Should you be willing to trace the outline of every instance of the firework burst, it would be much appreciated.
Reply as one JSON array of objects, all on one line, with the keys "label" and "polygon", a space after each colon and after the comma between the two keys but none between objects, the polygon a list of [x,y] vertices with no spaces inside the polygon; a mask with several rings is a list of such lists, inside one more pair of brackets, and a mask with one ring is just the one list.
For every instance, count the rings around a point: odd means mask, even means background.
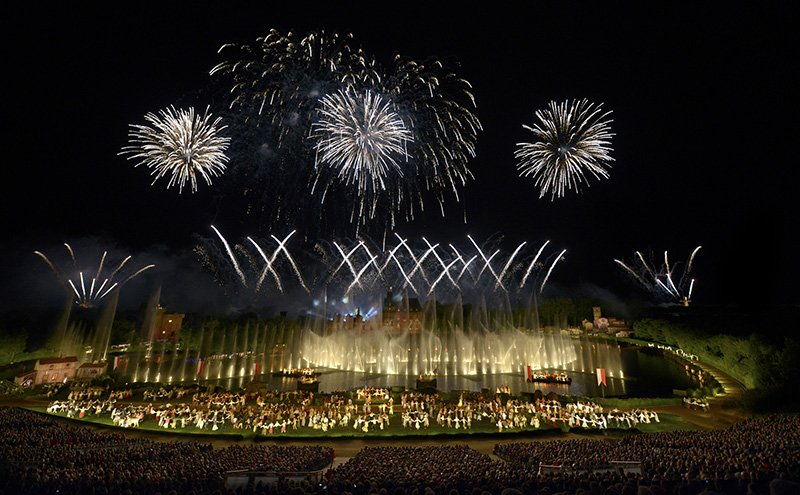
[{"label": "firework burst", "polygon": [[320,116],[312,126],[311,138],[316,141],[315,147],[319,164],[318,171],[328,168],[333,170],[337,176],[347,184],[355,186],[360,192],[361,201],[374,202],[369,199],[387,188],[387,182],[401,181],[404,174],[400,162],[408,160],[407,146],[413,141],[413,135],[396,112],[390,99],[366,90],[362,93],[349,88],[322,98],[319,111]]},{"label": "firework burst", "polygon": [[582,183],[588,184],[589,176],[599,179],[608,178],[612,152],[611,141],[612,133],[610,127],[611,120],[607,118],[612,111],[603,112],[602,104],[596,105],[585,99],[559,103],[551,102],[546,109],[536,111],[535,115],[538,120],[533,126],[522,126],[534,134],[534,142],[518,143],[515,157],[518,161],[517,166],[520,176],[532,176],[540,190],[540,199],[549,193],[552,200],[565,196],[566,190],[573,190],[579,194]]},{"label": "firework burst", "polygon": [[323,31],[300,37],[291,32],[283,34],[274,29],[266,36],[257,38],[255,44],[225,44],[218,51],[231,54],[232,58],[217,65],[210,71],[211,75],[224,75],[232,79],[231,96],[231,106],[253,115],[266,117],[269,122],[281,128],[278,137],[279,144],[284,145],[287,137],[292,136],[301,140],[305,138],[319,100],[326,95],[353,84],[377,80],[380,76],[373,69],[374,62],[362,50],[350,48],[349,42],[352,38],[351,34],[341,35]]},{"label": "firework burst", "polygon": [[202,115],[196,114],[194,108],[176,110],[173,106],[158,112],[158,114],[149,113],[144,116],[150,125],[132,125],[129,135],[130,145],[122,148],[120,155],[129,155],[128,160],[139,160],[135,166],[145,165],[154,177],[153,184],[164,176],[169,176],[168,189],[177,183],[180,193],[188,181],[193,192],[197,191],[197,175],[200,175],[210,186],[212,177],[217,177],[225,171],[228,157],[225,153],[231,138],[223,137],[219,133],[227,127],[221,124],[221,118],[214,119],[207,109]]},{"label": "firework burst", "polygon": [[688,306],[691,301],[695,283],[695,279],[690,277],[695,257],[703,246],[698,246],[692,250],[682,270],[678,270],[682,263],[678,262],[670,264],[668,252],[664,250],[662,263],[657,262],[652,255],[647,257],[637,250],[633,261],[627,262],[617,259],[613,259],[636,283],[649,292],[657,299],[664,300],[672,300]]},{"label": "firework burst", "polygon": [[112,291],[118,290],[127,282],[155,266],[151,264],[137,269],[127,275],[122,275],[125,265],[131,260],[131,256],[125,257],[112,271],[108,272],[107,252],[104,251],[97,265],[97,270],[83,270],[78,267],[73,249],[69,244],[63,243],[70,257],[70,262],[66,265],[65,269],[59,270],[49,257],[39,251],[34,251],[48,266],[56,276],[60,283],[74,293],[74,302],[81,307],[86,308],[95,306]]},{"label": "firework burst", "polygon": [[468,162],[476,156],[477,137],[482,126],[476,114],[476,105],[471,84],[434,58],[419,62],[407,57],[396,56],[394,69],[387,78],[387,85],[390,89],[390,94],[396,94],[397,105],[407,110],[415,135],[414,157],[419,166],[417,177],[421,189],[433,191],[440,205],[444,202],[444,194],[450,190],[458,200],[460,190],[472,176],[467,166]]},{"label": "firework burst", "polygon": [[[477,134],[481,129],[470,84],[436,59],[421,61],[399,56],[386,68],[362,50],[350,47],[352,36],[318,32],[301,37],[292,33],[282,34],[274,30],[251,45],[226,45],[220,50],[230,56],[210,72],[232,82],[230,89],[231,107],[245,116],[242,125],[256,128],[248,148],[236,170],[251,179],[255,177],[264,184],[247,183],[246,191],[261,191],[248,197],[247,211],[262,211],[284,216],[283,223],[290,223],[292,213],[306,224],[309,211],[314,210],[317,226],[347,217],[356,230],[380,218],[380,229],[392,229],[398,217],[411,221],[432,196],[443,215],[445,198],[451,194],[458,200],[461,189],[472,176],[466,164],[475,156]],[[285,193],[287,182],[313,185],[313,194],[310,198]],[[264,208],[258,202],[270,203],[281,197],[281,207]]]}]

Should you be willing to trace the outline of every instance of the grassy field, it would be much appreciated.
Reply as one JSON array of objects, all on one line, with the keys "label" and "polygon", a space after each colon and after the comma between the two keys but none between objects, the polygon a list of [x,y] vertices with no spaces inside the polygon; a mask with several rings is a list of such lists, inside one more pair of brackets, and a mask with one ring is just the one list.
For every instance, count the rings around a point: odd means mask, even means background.
[{"label": "grassy field", "polygon": [[686,420],[681,416],[669,414],[659,414],[660,423],[640,424],[636,427],[640,431],[646,433],[677,431],[696,430],[703,429],[698,426]]},{"label": "grassy field", "polygon": [[[434,423],[428,428],[403,428],[400,414],[395,414],[391,421],[390,425],[383,430],[376,429],[366,433],[360,430],[353,429],[352,424],[344,428],[336,428],[325,432],[308,428],[301,428],[295,431],[288,429],[286,433],[280,433],[280,429],[275,429],[272,436],[266,435],[267,438],[357,438],[380,437],[417,436],[435,436],[440,435],[449,436],[477,434],[481,435],[497,433],[497,428],[487,422],[473,422],[473,428],[469,430],[441,427]],[[215,431],[196,428],[192,426],[185,428],[168,429],[160,428],[155,421],[144,421],[137,430],[153,431],[172,434],[209,435],[228,435],[245,438],[265,437],[265,435],[255,434],[251,430],[234,428],[226,425]],[[114,427],[111,419],[107,416],[88,416],[82,419],[70,418],[78,421]],[[533,433],[538,431],[551,433],[561,430],[545,425],[537,430],[531,428],[523,430],[512,430],[508,432]],[[46,413],[46,407],[39,406],[28,408],[35,411]],[[63,415],[51,414],[58,417],[66,417]]]},{"label": "grassy field", "polygon": [[[473,423],[473,428],[469,430],[440,427],[434,423],[428,429],[403,428],[400,415],[396,414],[389,426],[383,430],[375,430],[366,433],[360,430],[354,430],[351,426],[344,428],[338,428],[325,432],[308,428],[303,428],[295,431],[289,430],[282,434],[278,428],[273,435],[254,434],[251,430],[233,428],[226,425],[216,431],[192,427],[171,429],[160,428],[155,421],[145,421],[136,430],[200,438],[204,436],[234,440],[249,439],[255,440],[264,439],[345,439],[421,437],[459,438],[495,436],[507,438],[517,436],[523,437],[558,434],[568,432],[545,424],[538,429],[528,428],[523,429],[505,430],[501,433],[487,421]],[[621,434],[634,431],[649,432],[687,430],[699,429],[696,425],[683,420],[680,416],[668,414],[660,414],[660,423],[640,424],[636,430],[615,429],[611,430],[584,430],[580,428],[570,430],[575,433],[592,435],[608,433]],[[88,416],[82,419],[70,418],[74,421],[115,428],[109,417]],[[27,408],[42,413],[46,413],[46,408],[41,406]],[[53,416],[63,418],[66,416],[53,414]]]}]

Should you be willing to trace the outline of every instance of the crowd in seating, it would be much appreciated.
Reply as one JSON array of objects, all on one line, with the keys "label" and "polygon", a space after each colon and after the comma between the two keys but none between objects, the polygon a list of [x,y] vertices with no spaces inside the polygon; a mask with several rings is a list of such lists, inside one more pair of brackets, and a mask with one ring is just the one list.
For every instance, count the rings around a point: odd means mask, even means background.
[{"label": "crowd in seating", "polygon": [[447,493],[454,488],[459,493],[472,493],[472,488],[479,487],[488,488],[496,484],[496,488],[500,488],[514,478],[510,474],[518,471],[515,466],[503,462],[499,462],[464,445],[451,446],[423,447],[365,447],[345,463],[337,467],[330,477],[329,490],[335,492],[350,491],[355,494],[368,493],[373,489],[400,489],[402,493],[412,493],[413,490],[424,491],[426,487],[431,488],[436,493]]},{"label": "crowd in seating", "polygon": [[98,432],[83,427],[61,424],[50,418],[26,410],[3,408],[0,412],[0,493],[40,493],[53,494],[114,493],[165,494],[172,490],[176,493],[213,493],[224,488],[225,473],[237,469],[289,472],[319,470],[331,464],[333,456],[332,449],[314,446],[302,447],[251,445],[213,449],[211,445],[195,442],[163,442],[128,438],[118,433]]},{"label": "crowd in seating", "polygon": [[[726,429],[709,431],[680,431],[627,436],[617,441],[591,440],[565,440],[502,444],[495,446],[495,453],[513,465],[539,473],[542,466],[557,466],[556,476],[595,479],[607,477],[617,462],[631,461],[639,465],[639,473],[635,477],[646,482],[651,493],[675,493],[679,487],[681,493],[698,493],[708,487],[718,493],[747,494],[770,493],[768,483],[775,478],[788,478],[797,481],[800,477],[800,419],[796,416],[772,416],[764,418],[745,420]],[[800,485],[793,485],[796,492],[785,493],[800,493]]]},{"label": "crowd in seating", "polygon": [[[366,447],[345,463],[328,470],[321,483],[278,481],[277,485],[249,486],[251,493],[334,494],[462,495],[467,494],[605,495],[720,494],[752,495],[800,492],[800,417],[787,415],[745,420],[726,429],[629,435],[617,440],[566,440],[508,443],[495,446],[496,459],[461,445],[414,447]],[[0,408],[0,493],[176,494],[235,493],[225,488],[225,473],[239,469],[286,473],[328,468],[334,455],[330,448],[257,445],[251,443],[217,449],[199,442],[161,442],[129,438],[119,433],[100,432],[68,424],[27,410]],[[627,461],[638,466],[636,470],[613,469],[616,461]]]}]

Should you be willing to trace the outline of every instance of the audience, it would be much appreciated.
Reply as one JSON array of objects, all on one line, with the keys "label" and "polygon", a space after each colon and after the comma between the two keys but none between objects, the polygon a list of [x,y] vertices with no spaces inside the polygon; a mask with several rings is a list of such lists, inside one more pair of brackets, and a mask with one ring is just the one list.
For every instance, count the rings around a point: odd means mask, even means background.
[{"label": "audience", "polygon": [[[323,470],[332,465],[332,448],[242,444],[214,450],[211,445],[190,441],[156,442],[62,423],[52,418],[25,410],[0,408],[0,493],[118,494],[133,495],[280,493],[436,495],[515,494],[561,495],[766,494],[800,493],[800,417],[774,416],[743,421],[724,430],[630,435],[618,440],[563,440],[496,444],[495,459],[465,446],[395,447],[365,447],[355,456],[325,473],[321,483],[293,479],[292,473]],[[275,483],[252,483],[236,489],[225,486],[226,473],[233,471],[275,472]],[[422,412],[432,407],[435,401],[411,395],[404,398],[404,411]],[[591,404],[575,405],[569,409],[594,414]],[[466,407],[470,398],[461,398],[459,407]]]},{"label": "audience", "polygon": [[171,490],[177,493],[212,493],[224,489],[225,472],[235,470],[253,470],[283,473],[319,470],[331,464],[333,456],[332,449],[320,447],[234,446],[214,450],[211,445],[195,442],[162,442],[128,438],[118,433],[98,432],[79,426],[65,425],[36,413],[24,410],[4,408],[0,410],[0,493],[71,494],[95,493],[165,494]]}]

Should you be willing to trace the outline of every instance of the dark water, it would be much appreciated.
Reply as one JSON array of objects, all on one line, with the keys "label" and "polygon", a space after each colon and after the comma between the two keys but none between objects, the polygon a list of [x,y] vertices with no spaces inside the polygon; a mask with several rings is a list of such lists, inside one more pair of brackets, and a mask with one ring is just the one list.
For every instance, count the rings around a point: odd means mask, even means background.
[{"label": "dark water", "polygon": [[671,396],[674,388],[682,390],[697,386],[689,375],[681,365],[660,355],[645,350],[623,349],[621,353],[623,365],[626,375],[633,378],[626,383],[628,390],[627,394],[640,397]]},{"label": "dark water", "polygon": [[[537,389],[543,392],[584,396],[622,396],[626,395],[645,397],[671,396],[673,389],[685,389],[694,386],[690,377],[679,364],[650,351],[622,347],[604,342],[582,339],[573,341],[578,359],[564,369],[551,371],[565,371],[573,378],[570,385],[535,383],[527,383],[525,369],[516,373],[466,376],[462,375],[436,375],[438,389],[444,391],[458,390],[477,391],[507,386],[512,393],[531,392]],[[416,386],[417,376],[380,374],[373,375],[357,372],[333,370],[321,370],[319,392],[329,392],[365,387],[387,387],[400,386],[411,390]],[[263,374],[258,379],[268,390],[296,390],[296,380],[292,378],[274,377],[269,374]],[[225,387],[244,387],[250,382],[250,378],[221,379],[216,382]],[[607,386],[602,391],[598,384],[595,370],[599,367],[605,368]]]}]

